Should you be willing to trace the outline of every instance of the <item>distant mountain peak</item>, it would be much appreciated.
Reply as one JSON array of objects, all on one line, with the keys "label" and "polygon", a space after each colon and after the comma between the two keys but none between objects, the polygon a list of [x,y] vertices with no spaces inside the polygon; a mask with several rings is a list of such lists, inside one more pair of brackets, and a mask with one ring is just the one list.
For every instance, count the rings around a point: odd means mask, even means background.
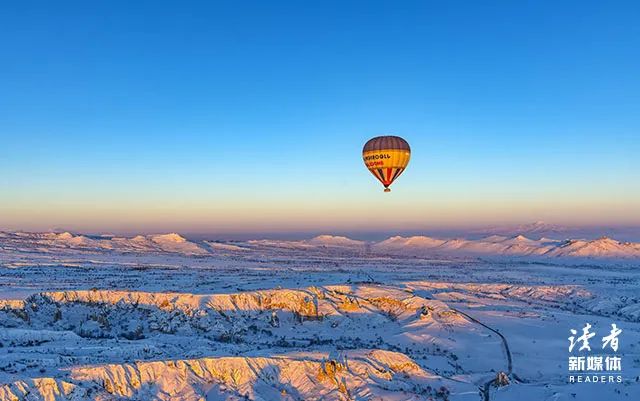
[{"label": "distant mountain peak", "polygon": [[540,220],[532,223],[513,225],[496,226],[472,231],[472,233],[488,235],[519,236],[534,235],[535,237],[540,236],[553,236],[570,230],[566,227],[547,223]]},{"label": "distant mountain peak", "polygon": [[74,237],[74,235],[69,232],[64,232],[62,233],[58,233],[56,234],[56,238],[62,240],[70,239]]},{"label": "distant mountain peak", "polygon": [[315,245],[336,246],[345,246],[362,245],[365,243],[362,241],[354,240],[344,236],[338,236],[323,234],[324,235],[319,235],[309,240],[308,239],[308,243]]},{"label": "distant mountain peak", "polygon": [[183,243],[187,241],[186,238],[185,238],[180,235],[176,233],[167,233],[169,234],[164,234],[154,235],[150,238],[155,242],[166,242]]}]

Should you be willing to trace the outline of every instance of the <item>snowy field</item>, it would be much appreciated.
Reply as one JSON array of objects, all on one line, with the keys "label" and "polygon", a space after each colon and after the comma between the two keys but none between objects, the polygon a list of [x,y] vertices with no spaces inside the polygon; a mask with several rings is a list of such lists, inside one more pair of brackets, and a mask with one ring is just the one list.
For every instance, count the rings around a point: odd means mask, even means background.
[{"label": "snowy field", "polygon": [[[189,241],[176,234],[126,238],[61,234],[0,233],[0,401],[31,400],[399,400],[640,400],[640,244],[602,238],[594,240],[562,240],[492,235],[476,240],[393,237],[375,244],[327,235],[304,241],[257,240],[237,242]],[[622,358],[620,383],[569,383],[568,357],[588,354],[568,349],[571,328],[580,333],[587,322],[597,334],[590,340],[594,356],[615,354],[611,348],[602,349],[601,337],[609,334],[612,322],[622,329],[616,354]]]}]

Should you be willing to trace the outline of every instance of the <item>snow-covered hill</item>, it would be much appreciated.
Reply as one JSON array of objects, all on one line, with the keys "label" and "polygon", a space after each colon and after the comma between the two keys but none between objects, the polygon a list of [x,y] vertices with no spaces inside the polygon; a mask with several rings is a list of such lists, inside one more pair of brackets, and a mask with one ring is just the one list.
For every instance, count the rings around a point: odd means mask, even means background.
[{"label": "snow-covered hill", "polygon": [[640,243],[624,242],[604,237],[592,240],[578,239],[559,240],[546,238],[532,239],[520,234],[512,236],[491,235],[478,239],[456,238],[435,238],[424,236],[413,236],[409,237],[395,236],[382,241],[369,243],[341,236],[320,235],[308,240],[253,240],[244,242],[204,241],[199,242],[191,241],[176,233],[152,235],[138,235],[130,238],[113,236],[89,236],[66,232],[62,233],[3,233],[0,237],[0,249],[15,249],[26,248],[39,249],[45,252],[53,250],[64,250],[90,252],[151,253],[161,252],[187,255],[211,255],[243,252],[260,249],[286,249],[304,252],[345,252],[403,256],[428,257],[445,255],[471,257],[477,256],[490,257],[511,257],[554,260],[559,258],[581,260],[590,259],[640,261]]},{"label": "snow-covered hill", "polygon": [[80,234],[73,234],[68,232],[58,233],[30,233],[18,232],[16,233],[5,233],[0,239],[0,247],[28,247],[39,248],[44,251],[65,249],[87,251],[147,252],[165,252],[192,255],[206,254],[207,252],[203,247],[175,233],[156,235],[138,235],[131,238],[105,235],[99,236],[88,236]]},{"label": "snow-covered hill", "polygon": [[636,242],[640,241],[640,226],[635,225],[625,226],[593,226],[579,227],[565,226],[547,223],[543,221],[539,221],[525,224],[496,226],[468,231],[464,233],[475,237],[482,236],[497,235],[511,237],[520,234],[524,235],[530,238],[538,239],[544,237],[564,239],[569,238],[580,238],[593,240],[603,236],[615,238],[624,242]]},{"label": "snow-covered hill", "polygon": [[640,260],[640,244],[617,241],[609,238],[601,238],[594,240],[567,240],[563,241],[544,238],[537,240],[530,239],[520,234],[512,237],[507,237],[495,235],[475,240],[470,240],[461,238],[444,240],[420,236],[408,237],[393,237],[373,245],[372,250],[377,253],[384,253],[409,256],[452,255],[487,256],[509,256],[543,258],[590,258],[620,260]]}]

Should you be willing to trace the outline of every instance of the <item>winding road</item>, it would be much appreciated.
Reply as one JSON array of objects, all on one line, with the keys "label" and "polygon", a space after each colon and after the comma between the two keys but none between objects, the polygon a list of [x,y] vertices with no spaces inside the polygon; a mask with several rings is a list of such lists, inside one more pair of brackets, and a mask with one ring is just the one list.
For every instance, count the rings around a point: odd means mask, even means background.
[{"label": "winding road", "polygon": [[[498,335],[502,342],[505,353],[507,357],[507,376],[511,377],[513,368],[512,357],[508,343],[505,337],[498,330],[491,327],[473,317],[466,313],[454,308],[449,305],[449,307],[457,313],[462,315],[471,321],[482,326]],[[495,379],[491,379],[485,383],[481,389],[483,396],[484,401],[490,401],[490,387],[495,381]]]},{"label": "winding road", "polygon": [[[455,312],[463,316],[467,319],[485,328],[499,336],[501,340],[507,359],[507,376],[513,379],[517,382],[518,378],[513,373],[513,368],[512,355],[506,338],[498,330],[491,327],[468,314],[458,309],[453,307],[449,304],[446,305]],[[482,386],[480,388],[484,401],[490,401],[490,386],[495,382],[495,378],[488,381]],[[420,291],[414,291],[414,294],[426,299],[433,300],[435,299],[430,294],[426,294]]]}]

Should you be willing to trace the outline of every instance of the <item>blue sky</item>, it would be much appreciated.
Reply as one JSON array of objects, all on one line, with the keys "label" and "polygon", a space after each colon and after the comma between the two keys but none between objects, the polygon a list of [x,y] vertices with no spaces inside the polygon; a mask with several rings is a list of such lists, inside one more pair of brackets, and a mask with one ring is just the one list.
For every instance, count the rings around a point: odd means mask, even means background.
[{"label": "blue sky", "polygon": [[[316,2],[27,2],[5,4],[0,15],[0,139],[0,194],[0,228],[43,229],[58,227],[96,231],[258,231],[374,229],[393,230],[543,220],[565,224],[640,224],[639,154],[640,148],[640,5],[635,2]],[[412,144],[413,154],[409,168],[386,195],[361,163],[361,145],[370,137],[385,133],[401,135]]]}]

